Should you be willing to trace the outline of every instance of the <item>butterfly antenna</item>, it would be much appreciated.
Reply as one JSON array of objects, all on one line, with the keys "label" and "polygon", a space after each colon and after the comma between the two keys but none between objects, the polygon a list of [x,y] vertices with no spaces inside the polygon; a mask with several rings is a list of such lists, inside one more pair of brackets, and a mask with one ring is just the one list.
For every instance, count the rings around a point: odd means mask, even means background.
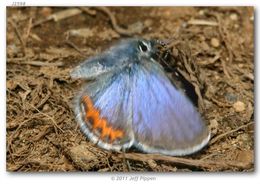
[{"label": "butterfly antenna", "polygon": [[169,44],[170,44],[175,40],[173,37],[168,39],[162,40],[156,40],[157,43],[163,46],[169,46]]},{"label": "butterfly antenna", "polygon": [[[164,65],[166,65],[169,69],[174,70],[174,69],[162,56],[158,54],[155,54]],[[168,55],[168,53],[170,52],[166,51]]]}]

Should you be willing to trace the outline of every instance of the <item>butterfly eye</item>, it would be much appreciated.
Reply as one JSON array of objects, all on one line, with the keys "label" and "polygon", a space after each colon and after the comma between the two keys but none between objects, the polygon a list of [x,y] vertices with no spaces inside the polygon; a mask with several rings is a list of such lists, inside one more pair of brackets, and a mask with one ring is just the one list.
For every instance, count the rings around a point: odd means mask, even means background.
[{"label": "butterfly eye", "polygon": [[145,52],[149,51],[148,50],[148,49],[147,45],[143,42],[139,42],[139,47],[140,51]]}]

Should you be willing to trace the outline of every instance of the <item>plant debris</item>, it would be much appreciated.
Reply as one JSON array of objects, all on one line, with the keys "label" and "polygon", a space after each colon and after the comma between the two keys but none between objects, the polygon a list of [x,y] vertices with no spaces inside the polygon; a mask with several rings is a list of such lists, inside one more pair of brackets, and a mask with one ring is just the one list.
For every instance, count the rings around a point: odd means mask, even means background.
[{"label": "plant debris", "polygon": [[[211,171],[254,171],[254,37],[254,7],[233,7],[227,8],[215,7],[84,7],[7,7],[7,67],[6,92],[7,96],[6,155],[6,171],[30,172],[35,171],[93,171],[108,172],[147,171],[170,172]],[[70,79],[70,70],[87,58],[100,52],[118,40],[127,37],[139,37],[163,40],[170,40],[168,50],[173,58],[169,60],[165,54],[165,63],[161,63],[171,78],[177,78],[175,72],[190,83],[194,92],[187,96],[196,95],[194,99],[206,123],[212,132],[212,137],[208,146],[196,154],[185,157],[173,157],[156,154],[146,154],[132,150],[121,153],[110,152],[99,148],[89,142],[81,132],[75,120],[73,109],[73,98],[85,82]]]}]

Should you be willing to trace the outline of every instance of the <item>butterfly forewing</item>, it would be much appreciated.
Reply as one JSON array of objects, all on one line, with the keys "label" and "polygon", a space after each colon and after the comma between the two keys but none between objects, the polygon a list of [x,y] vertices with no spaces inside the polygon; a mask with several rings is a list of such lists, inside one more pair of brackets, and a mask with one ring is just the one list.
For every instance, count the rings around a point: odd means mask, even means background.
[{"label": "butterfly forewing", "polygon": [[208,131],[195,107],[192,104],[182,93],[175,88],[164,74],[158,68],[152,69],[137,68],[134,78],[133,93],[133,127],[137,146],[145,151],[155,153],[162,153],[172,155],[183,155],[192,153],[202,148],[209,140],[209,135]]}]

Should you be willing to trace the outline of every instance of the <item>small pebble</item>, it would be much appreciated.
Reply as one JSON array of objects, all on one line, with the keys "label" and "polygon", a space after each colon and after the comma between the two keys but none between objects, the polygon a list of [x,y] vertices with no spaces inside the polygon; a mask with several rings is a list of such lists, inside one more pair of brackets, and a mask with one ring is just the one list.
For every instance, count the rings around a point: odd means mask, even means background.
[{"label": "small pebble", "polygon": [[236,95],[232,93],[227,92],[227,93],[224,94],[225,97],[227,101],[232,102],[233,103],[237,101],[237,95]]},{"label": "small pebble", "polygon": [[245,110],[245,104],[243,102],[239,101],[237,101],[237,102],[233,104],[233,106],[236,112],[241,112]]},{"label": "small pebble", "polygon": [[205,14],[204,10],[200,10],[199,12],[199,16],[200,14],[201,16]]},{"label": "small pebble", "polygon": [[46,17],[51,15],[52,11],[52,9],[48,7],[45,7],[40,10],[40,14]]},{"label": "small pebble", "polygon": [[234,21],[238,20],[238,15],[236,13],[232,13],[230,16],[230,19]]},{"label": "small pebble", "polygon": [[145,27],[151,27],[153,23],[152,19],[146,19],[144,22]]},{"label": "small pebble", "polygon": [[43,112],[47,112],[51,110],[50,106],[48,105],[50,104],[45,104],[43,107]]},{"label": "small pebble", "polygon": [[238,66],[239,68],[243,68],[244,66],[244,64],[239,63]]},{"label": "small pebble", "polygon": [[178,50],[179,49],[173,48],[172,53],[174,57],[177,57],[179,53]]},{"label": "small pebble", "polygon": [[220,46],[220,41],[216,38],[212,38],[211,41],[211,45],[216,48]]},{"label": "small pebble", "polygon": [[153,169],[157,167],[157,163],[153,160],[151,159],[147,161],[148,165]]}]

